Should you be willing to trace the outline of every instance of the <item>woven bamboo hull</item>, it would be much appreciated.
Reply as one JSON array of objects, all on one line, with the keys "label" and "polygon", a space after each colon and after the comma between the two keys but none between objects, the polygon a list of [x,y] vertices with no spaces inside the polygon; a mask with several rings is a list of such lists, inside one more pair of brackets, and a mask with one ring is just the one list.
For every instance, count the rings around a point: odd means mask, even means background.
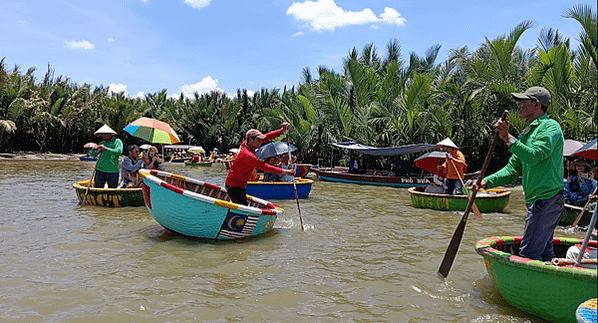
[{"label": "woven bamboo hull", "polygon": [[252,196],[248,196],[249,206],[239,205],[231,202],[225,189],[215,185],[173,174],[154,170],[139,170],[143,180],[143,194],[148,211],[159,224],[170,230],[186,236],[215,239],[235,239],[258,235],[270,231],[278,215],[282,214],[283,209],[269,202]]},{"label": "woven bamboo hull", "polygon": [[121,188],[117,189],[103,188],[97,188],[93,187],[93,182],[86,197],[85,194],[89,180],[73,183],[79,201],[82,202],[85,196],[85,205],[92,205],[110,207],[139,206],[144,206],[144,201],[141,188]]},{"label": "woven bamboo hull", "polygon": [[[246,188],[247,194],[264,199],[295,199],[295,188],[292,182],[270,182],[252,181],[247,184]],[[305,199],[310,195],[312,185],[315,181],[308,179],[296,178],[296,185],[298,198]]]},{"label": "woven bamboo hull", "polygon": [[367,185],[387,186],[403,188],[407,188],[415,186],[426,186],[430,184],[432,178],[424,177],[403,177],[379,175],[353,174],[343,171],[326,170],[315,168],[310,169],[315,173],[323,180],[327,181],[347,183]]},{"label": "woven bamboo hull", "polygon": [[[597,296],[597,270],[578,267],[564,266],[555,266],[544,262],[516,256],[521,239],[521,237],[493,237],[481,240],[476,243],[476,252],[483,256],[488,273],[495,287],[503,298],[512,305],[524,311],[552,322],[576,322],[575,316],[576,308],[583,302]],[[563,259],[569,246],[582,243],[583,239],[565,238],[554,238],[553,242],[556,256]],[[596,240],[592,240],[589,245],[596,248]]]},{"label": "woven bamboo hull", "polygon": [[[456,195],[425,193],[424,191],[425,187],[413,187],[408,190],[410,194],[412,205],[418,208],[424,208],[445,211],[464,211],[466,208],[469,201],[468,197],[465,195]],[[500,212],[507,206],[511,192],[507,189],[499,189],[491,191],[496,194],[491,195],[487,195],[480,192],[476,195],[475,203],[479,210],[483,213]]]}]

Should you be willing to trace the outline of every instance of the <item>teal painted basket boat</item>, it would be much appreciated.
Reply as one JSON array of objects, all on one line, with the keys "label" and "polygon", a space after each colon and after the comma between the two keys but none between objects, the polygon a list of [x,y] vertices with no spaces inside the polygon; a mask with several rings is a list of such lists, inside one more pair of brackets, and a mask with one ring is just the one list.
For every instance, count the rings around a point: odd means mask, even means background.
[{"label": "teal painted basket boat", "polygon": [[[292,182],[273,182],[251,181],[247,183],[246,190],[247,194],[264,199],[295,199],[295,188]],[[314,181],[310,179],[296,178],[297,197],[301,199],[307,199],[310,193],[312,185]]]},{"label": "teal painted basket boat", "polygon": [[[426,187],[413,187],[408,190],[410,194],[412,205],[418,208],[424,208],[445,211],[464,211],[469,201],[467,195],[455,195],[428,193],[424,192]],[[481,213],[499,212],[503,210],[508,204],[511,191],[507,189],[497,188],[498,189],[481,190],[476,194],[475,203]]]},{"label": "teal painted basket boat", "polygon": [[269,202],[253,196],[247,196],[249,206],[241,205],[231,202],[226,189],[219,186],[178,175],[160,171],[143,169],[138,172],[143,178],[143,195],[148,211],[160,225],[170,230],[186,236],[215,239],[235,239],[258,235],[270,231],[274,224],[278,215],[283,214],[283,209]]},{"label": "teal painted basket boat", "polygon": [[[576,309],[580,303],[597,296],[597,270],[570,266],[556,266],[549,263],[529,259],[518,256],[521,237],[501,236],[487,238],[477,242],[475,248],[477,253],[483,256],[488,273],[495,287],[503,298],[512,305],[524,311],[552,322],[576,322]],[[565,238],[553,238],[554,250],[558,258],[564,258],[569,247],[573,245],[582,243],[583,239]],[[596,247],[596,240],[589,241],[589,246]]]},{"label": "teal painted basket boat", "polygon": [[92,205],[110,207],[140,206],[144,205],[143,193],[141,188],[96,188],[92,185],[89,189],[87,196],[85,196],[88,186],[89,180],[73,183],[79,201],[81,202],[85,197],[85,201],[84,205]]}]

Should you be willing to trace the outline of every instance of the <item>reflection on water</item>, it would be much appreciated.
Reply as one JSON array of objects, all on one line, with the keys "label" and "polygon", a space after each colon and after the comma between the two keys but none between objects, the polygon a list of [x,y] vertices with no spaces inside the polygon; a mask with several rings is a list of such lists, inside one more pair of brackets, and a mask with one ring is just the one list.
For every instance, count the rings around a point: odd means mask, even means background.
[{"label": "reflection on water", "polygon": [[[316,181],[309,199],[299,201],[306,230],[301,232],[296,201],[273,201],[286,209],[272,231],[262,236],[239,241],[221,242],[183,237],[165,230],[154,221],[145,208],[110,208],[79,206],[72,183],[90,178],[93,164],[75,161],[0,161],[0,276],[0,321],[43,322],[77,321],[94,322],[166,321],[249,322],[306,322],[373,322],[537,322],[541,320],[511,307],[498,295],[486,273],[482,259],[472,248],[477,240],[494,235],[518,235],[522,233],[525,210],[520,188],[516,188],[505,213],[485,214],[481,221],[470,218],[455,262],[448,279],[440,279],[436,273],[450,239],[462,214],[411,208],[408,190],[386,187],[364,186]],[[217,163],[210,168],[186,168],[182,165],[166,164],[169,171],[223,186],[226,170]],[[560,229],[557,235],[583,237],[583,233],[568,233]]]}]

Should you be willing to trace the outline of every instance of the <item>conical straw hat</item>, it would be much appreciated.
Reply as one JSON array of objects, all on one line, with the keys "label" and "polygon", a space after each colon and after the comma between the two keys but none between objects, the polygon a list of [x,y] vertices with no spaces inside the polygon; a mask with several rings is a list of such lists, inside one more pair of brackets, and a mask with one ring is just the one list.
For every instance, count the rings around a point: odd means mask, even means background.
[{"label": "conical straw hat", "polygon": [[458,147],[454,144],[450,138],[447,138],[436,144],[438,146],[443,146],[452,147],[458,149]]},{"label": "conical straw hat", "polygon": [[117,134],[114,130],[109,127],[109,126],[105,124],[94,133],[95,135],[102,134]]}]

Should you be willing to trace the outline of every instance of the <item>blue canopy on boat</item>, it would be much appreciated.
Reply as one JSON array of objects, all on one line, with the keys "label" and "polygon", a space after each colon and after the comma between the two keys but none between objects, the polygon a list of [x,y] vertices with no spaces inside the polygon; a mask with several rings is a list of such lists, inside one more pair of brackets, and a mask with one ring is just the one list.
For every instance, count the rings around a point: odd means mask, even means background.
[{"label": "blue canopy on boat", "polygon": [[392,156],[401,155],[439,149],[439,147],[433,144],[413,144],[401,146],[387,147],[374,147],[353,142],[342,142],[338,143],[332,143],[333,146],[340,148],[353,150],[361,153],[370,155],[379,156]]}]

